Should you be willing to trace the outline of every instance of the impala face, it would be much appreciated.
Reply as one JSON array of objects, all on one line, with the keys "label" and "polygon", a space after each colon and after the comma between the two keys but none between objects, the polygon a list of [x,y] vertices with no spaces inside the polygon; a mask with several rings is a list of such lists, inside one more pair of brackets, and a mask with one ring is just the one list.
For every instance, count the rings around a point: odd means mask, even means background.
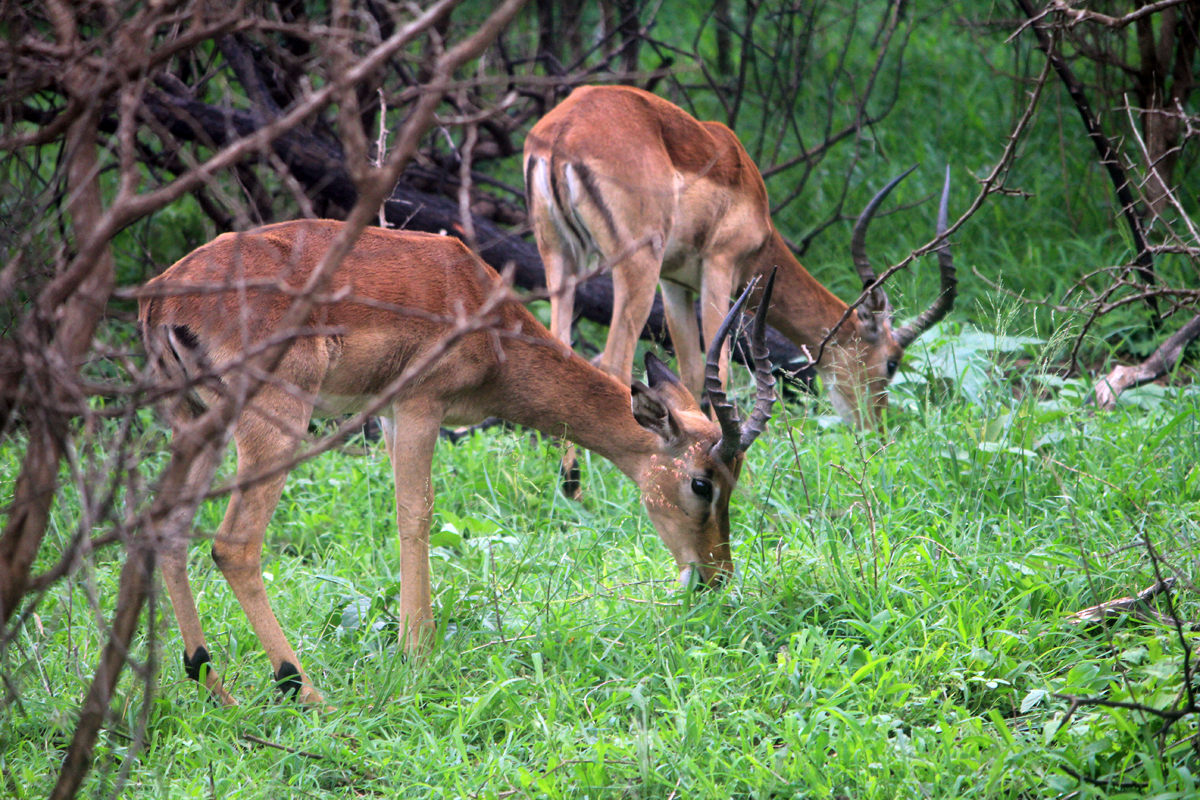
[{"label": "impala face", "polygon": [[[644,498],[644,505],[661,538],[674,557],[678,569],[680,586],[687,588],[694,581],[698,584],[717,587],[733,572],[730,539],[729,502],[743,461],[739,456],[733,465],[725,466],[708,459],[714,466],[706,469],[697,469],[705,460],[694,461],[691,467],[662,467],[662,478],[655,483],[659,496],[671,497],[670,508],[656,507],[649,496]],[[717,472],[725,473],[721,479],[713,480]]]},{"label": "impala face", "polygon": [[720,384],[718,354],[758,281],[752,281],[728,313],[710,344],[704,379],[716,423],[701,411],[687,387],[651,352],[645,358],[648,387],[636,382],[631,385],[632,411],[640,426],[657,434],[664,447],[650,457],[637,481],[642,490],[644,505],[661,538],[677,562],[680,583],[687,587],[696,579],[699,584],[718,585],[731,573],[729,502],[741,471],[745,452],[765,428],[775,399],[774,380],[765,343],[766,312],[770,305],[775,279],[774,271],[764,286],[754,321],[750,347],[755,370],[756,386],[755,408],[743,424]]},{"label": "impala face", "polygon": [[680,584],[687,588],[694,580],[702,585],[719,586],[733,568],[730,546],[729,502],[741,471],[743,457],[740,453],[728,465],[713,454],[721,435],[720,428],[697,407],[683,384],[671,374],[671,384],[652,386],[661,393],[668,391],[690,407],[683,411],[671,411],[672,423],[691,444],[677,450],[668,443],[667,451],[650,458],[643,484],[643,504],[663,543],[671,553],[678,567]]},{"label": "impala face", "polygon": [[876,428],[881,426],[883,417],[888,407],[888,387],[894,378],[905,352],[903,347],[897,342],[890,323],[890,306],[884,314],[856,313],[849,321],[858,333],[843,345],[827,349],[818,370],[835,411],[844,421],[861,428]]}]

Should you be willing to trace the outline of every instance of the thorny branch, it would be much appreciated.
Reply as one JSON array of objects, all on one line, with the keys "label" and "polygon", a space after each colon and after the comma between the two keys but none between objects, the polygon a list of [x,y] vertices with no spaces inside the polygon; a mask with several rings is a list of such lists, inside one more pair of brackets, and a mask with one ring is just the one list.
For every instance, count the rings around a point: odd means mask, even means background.
[{"label": "thorny branch", "polygon": [[858,298],[850,304],[839,320],[826,335],[820,344],[813,362],[819,362],[826,346],[833,338],[841,326],[848,320],[851,313],[870,298],[894,274],[907,267],[920,257],[936,251],[976,213],[991,194],[999,193],[1004,190],[1004,180],[1015,159],[1022,137],[1037,107],[1049,70],[1048,64],[1043,70],[1035,84],[1024,111],[1008,136],[1000,158],[986,177],[980,181],[981,188],[969,208],[942,233],[926,244],[913,250],[899,262],[883,271],[874,282],[863,288]]},{"label": "thorny branch", "polygon": [[[59,90],[68,102],[42,125],[30,127],[20,112],[0,140],[9,151],[65,138],[56,198],[71,219],[65,247],[49,254],[53,273],[21,272],[22,264],[43,254],[17,251],[0,275],[0,288],[6,297],[27,292],[30,302],[3,311],[0,345],[0,434],[22,433],[27,442],[26,456],[0,540],[0,654],[12,642],[44,591],[59,577],[75,569],[93,548],[120,541],[126,550],[114,615],[105,626],[107,641],[51,797],[74,797],[91,763],[96,736],[109,714],[109,705],[151,592],[158,553],[165,543],[188,536],[191,522],[213,472],[194,468],[198,460],[213,467],[230,434],[230,425],[285,353],[291,339],[281,337],[250,358],[240,375],[226,384],[232,391],[173,442],[170,458],[156,480],[153,501],[130,456],[138,411],[162,391],[135,375],[122,412],[93,408],[86,353],[116,284],[110,242],[119,231],[190,192],[208,192],[221,174],[250,157],[271,151],[272,143],[305,125],[334,98],[370,79],[408,44],[443,20],[458,0],[440,0],[354,57],[317,91],[300,91],[284,112],[266,101],[271,87],[263,86],[260,110],[279,112],[246,133],[227,130],[222,146],[195,159],[176,150],[171,182],[142,188],[139,158],[156,158],[145,137],[171,135],[148,113],[163,96],[145,77],[172,59],[191,60],[190,48],[226,34],[255,27],[237,9],[214,23],[202,13],[165,16],[158,5],[113,21],[111,57],[76,58],[96,31],[84,10],[53,1],[46,6],[58,49],[43,47],[35,32],[23,40],[7,39],[0,51],[1,64],[23,48],[59,58],[70,67],[28,85]],[[357,170],[356,201],[345,206],[349,222],[306,286],[292,297],[280,330],[300,330],[325,281],[401,174],[459,67],[480,55],[518,11],[521,0],[508,0],[458,42],[449,37],[410,104],[392,153],[378,170]],[[65,456],[84,511],[63,555],[50,570],[34,577],[29,571],[47,529],[59,463]],[[76,447],[92,448],[107,433],[116,432],[108,481],[97,481]],[[146,38],[179,22],[191,26],[155,51]],[[227,39],[225,51],[237,71],[250,75],[239,41]],[[113,192],[105,193],[97,177],[106,169],[116,170]],[[143,740],[147,705],[131,741],[131,756]],[[150,691],[156,662],[152,652],[148,668],[138,673]],[[37,102],[9,92],[3,103]],[[127,777],[128,760],[117,775],[118,787]],[[108,417],[121,420],[116,431],[108,431]],[[114,146],[103,150],[108,135]]]},{"label": "thorny branch", "polygon": [[[1157,254],[1182,254],[1194,263],[1200,262],[1200,238],[1175,189],[1175,168],[1188,141],[1197,137],[1196,117],[1184,111],[1196,81],[1194,67],[1200,45],[1200,4],[1192,0],[1169,0],[1141,4],[1123,16],[1109,16],[1060,0],[1051,0],[1038,12],[1030,0],[1013,0],[1027,18],[1018,31],[1030,30],[1064,85],[1097,152],[1098,161],[1108,173],[1133,242],[1133,261],[1119,268],[1109,283],[1082,307],[1056,309],[1084,317],[1070,352],[1070,367],[1074,372],[1085,340],[1097,321],[1117,308],[1140,302],[1150,307],[1154,329],[1167,316],[1184,308],[1195,314],[1196,294],[1188,289],[1160,289],[1154,267]],[[1094,397],[1098,408],[1113,408],[1121,391],[1167,375],[1200,329],[1189,323],[1165,342],[1148,360],[1134,367],[1118,366],[1096,384]],[[1120,152],[1120,139],[1102,131],[1099,113],[1124,111],[1127,118],[1125,140],[1137,142],[1136,159]],[[1136,47],[1123,49],[1121,30],[1134,25]],[[1078,75],[1091,66],[1099,77],[1086,89]],[[1110,66],[1127,82],[1123,86],[1103,77]],[[1159,299],[1167,297],[1176,301],[1172,311],[1160,312]],[[1101,100],[1098,113],[1088,98],[1089,89]],[[1162,242],[1149,242],[1148,233],[1163,230]],[[1138,281],[1127,280],[1126,272],[1137,273]],[[1119,112],[1109,118],[1120,121]]]}]

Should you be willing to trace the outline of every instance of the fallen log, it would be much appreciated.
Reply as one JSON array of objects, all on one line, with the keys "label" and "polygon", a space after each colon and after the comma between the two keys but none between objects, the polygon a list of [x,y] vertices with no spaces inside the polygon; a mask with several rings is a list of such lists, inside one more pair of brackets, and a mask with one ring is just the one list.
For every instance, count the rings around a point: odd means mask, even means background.
[{"label": "fallen log", "polygon": [[1106,410],[1115,409],[1118,396],[1125,390],[1152,382],[1169,374],[1189,344],[1200,336],[1200,314],[1197,314],[1178,331],[1166,339],[1154,353],[1142,363],[1132,366],[1119,365],[1097,382],[1094,388],[1094,402],[1097,407]]}]

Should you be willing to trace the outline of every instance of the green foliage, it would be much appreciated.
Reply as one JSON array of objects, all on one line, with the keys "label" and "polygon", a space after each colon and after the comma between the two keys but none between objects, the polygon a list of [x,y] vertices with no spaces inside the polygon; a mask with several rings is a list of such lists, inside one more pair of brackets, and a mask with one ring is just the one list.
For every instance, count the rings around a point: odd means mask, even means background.
[{"label": "green foliage", "polygon": [[[686,596],[673,586],[670,559],[638,505],[635,489],[604,461],[582,453],[587,496],[576,505],[558,494],[557,450],[512,432],[492,431],[440,448],[434,464],[436,507],[432,536],[438,648],[423,664],[397,653],[398,548],[387,459],[376,445],[363,456],[331,453],[295,469],[269,530],[264,569],[275,609],[310,674],[337,709],[324,714],[277,702],[266,659],[202,542],[194,547],[191,576],[217,667],[244,706],[216,709],[184,674],[169,609],[160,597],[134,657],[161,651],[160,684],[147,705],[137,676],[126,670],[85,792],[108,795],[146,713],[147,745],[130,767],[127,797],[425,796],[530,797],[1189,797],[1197,792],[1194,717],[1165,730],[1158,718],[1133,711],[1084,706],[1067,718],[1069,694],[1171,707],[1182,696],[1182,648],[1175,630],[1130,619],[1102,632],[1064,624],[1071,611],[1136,591],[1155,579],[1140,542],[1150,541],[1183,576],[1198,555],[1200,397],[1192,390],[1150,386],[1125,393],[1117,413],[1093,416],[1083,404],[1090,386],[1059,372],[1080,320],[1001,300],[973,271],[1028,299],[1060,298],[1082,273],[1126,260],[1130,248],[1114,218],[1110,186],[1058,90],[1051,90],[1006,184],[1019,193],[993,198],[954,238],[962,292],[953,315],[911,348],[894,387],[888,434],[854,435],[815,400],[785,406],[750,453],[733,509],[736,580],[728,591]],[[951,210],[966,208],[1025,98],[994,72],[1027,67],[1002,34],[979,36],[961,22],[967,3],[913,12],[900,107],[849,149],[832,154],[776,219],[789,239],[801,239],[833,210],[848,172],[854,179],[846,213],[854,213],[886,178],[917,160],[923,163],[888,203],[899,208],[938,192],[944,163],[954,166]],[[105,638],[94,620],[112,613],[120,554],[109,548],[88,558],[72,581],[53,585],[8,651],[3,677],[20,695],[0,711],[0,782],[28,798],[48,794]],[[139,282],[213,234],[190,199],[122,233],[115,250],[122,284]],[[870,235],[875,264],[893,260],[932,237],[934,210],[931,203],[876,219]],[[849,223],[816,237],[804,261],[843,299],[859,290],[845,255]],[[1086,343],[1086,352],[1147,348],[1138,308],[1103,319]],[[897,275],[887,288],[902,317],[929,303],[937,273],[927,262]],[[38,567],[48,568],[81,522],[78,498],[65,484]],[[745,106],[737,130],[755,155],[770,152],[779,134],[766,100]],[[164,434],[145,413],[137,453],[148,481],[162,468]],[[0,504],[8,503],[24,446],[18,435],[0,441]],[[22,228],[34,206],[0,182],[0,208]],[[689,44],[700,16],[683,13],[653,33]],[[201,537],[217,529],[224,505],[214,501],[196,519]],[[775,202],[789,194],[798,169],[767,181]],[[1181,590],[1174,612],[1191,620],[1199,615],[1195,597]],[[1163,258],[1159,268],[1179,284],[1188,266]],[[520,185],[519,161],[510,158],[495,174]],[[718,104],[697,91],[696,112],[719,118]],[[871,54],[864,45],[847,54],[856,75]],[[43,222],[34,244],[52,247],[56,226]],[[120,342],[131,329],[113,325],[101,337]],[[777,163],[796,155],[795,141],[780,146]],[[277,742],[287,750],[263,747],[243,735]],[[23,169],[51,170],[50,155]]]},{"label": "green foliage", "polygon": [[[1165,734],[1160,719],[1132,711],[1085,706],[1066,720],[1067,694],[1171,707],[1180,697],[1183,651],[1172,629],[1127,619],[1108,632],[1077,629],[1063,621],[1068,612],[1137,590],[1155,579],[1138,542],[1147,538],[1174,564],[1194,559],[1200,492],[1196,394],[1164,390],[1157,404],[1132,403],[1110,416],[1091,416],[1063,386],[1031,390],[995,363],[1011,350],[1039,357],[1043,346],[1030,338],[943,328],[911,371],[927,377],[900,386],[887,437],[810,424],[825,408],[789,405],[753,449],[733,510],[737,577],[729,591],[685,596],[671,582],[669,558],[637,504],[635,489],[604,461],[585,458],[587,495],[571,504],[557,494],[557,449],[499,429],[440,447],[435,465],[434,589],[441,638],[429,660],[415,664],[397,653],[398,554],[386,457],[377,445],[361,456],[328,454],[296,469],[270,529],[264,570],[276,610],[314,679],[337,709],[326,714],[276,703],[266,661],[249,626],[200,545],[191,572],[217,666],[245,706],[215,709],[183,672],[167,607],[156,605],[154,637],[162,641],[161,687],[150,705],[147,747],[134,764],[125,797],[329,795],[365,792],[430,796],[579,796],[1034,797],[1098,791],[1069,775],[1138,786],[1110,796],[1185,796],[1195,789],[1190,717]],[[70,735],[73,714],[103,644],[88,599],[110,612],[119,561],[104,553],[88,563],[79,581],[53,588],[21,634],[8,669],[23,698],[3,711],[4,766],[30,797],[44,793]],[[112,785],[143,709],[142,688],[127,672],[89,792]],[[56,509],[56,535],[69,536],[77,512],[67,491]],[[978,364],[978,385],[969,392],[947,365]],[[4,474],[15,471],[19,442],[0,447]],[[200,530],[212,530],[222,509],[216,502],[202,512]],[[1181,591],[1174,612],[1195,618],[1196,600]],[[244,733],[322,758],[257,746]],[[146,441],[149,471],[161,441],[155,434]]]}]

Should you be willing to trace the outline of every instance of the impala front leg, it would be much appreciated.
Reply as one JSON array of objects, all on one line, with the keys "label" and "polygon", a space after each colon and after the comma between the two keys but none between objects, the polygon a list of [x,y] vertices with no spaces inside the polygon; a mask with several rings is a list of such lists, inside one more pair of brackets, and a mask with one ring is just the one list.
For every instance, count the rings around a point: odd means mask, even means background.
[{"label": "impala front leg", "polygon": [[431,585],[429,555],[429,532],[433,501],[431,465],[443,415],[443,407],[426,399],[393,403],[393,419],[383,421],[384,437],[393,470],[397,511],[397,525],[401,550],[401,595],[400,602],[401,640],[408,654],[419,655],[427,651],[432,642],[434,623],[431,601]]},{"label": "impala front leg", "polygon": [[661,286],[664,305],[664,314],[675,353],[680,378],[699,404],[703,397],[703,373],[704,361],[701,349],[700,332],[694,305],[694,292],[684,287],[664,281]]}]

